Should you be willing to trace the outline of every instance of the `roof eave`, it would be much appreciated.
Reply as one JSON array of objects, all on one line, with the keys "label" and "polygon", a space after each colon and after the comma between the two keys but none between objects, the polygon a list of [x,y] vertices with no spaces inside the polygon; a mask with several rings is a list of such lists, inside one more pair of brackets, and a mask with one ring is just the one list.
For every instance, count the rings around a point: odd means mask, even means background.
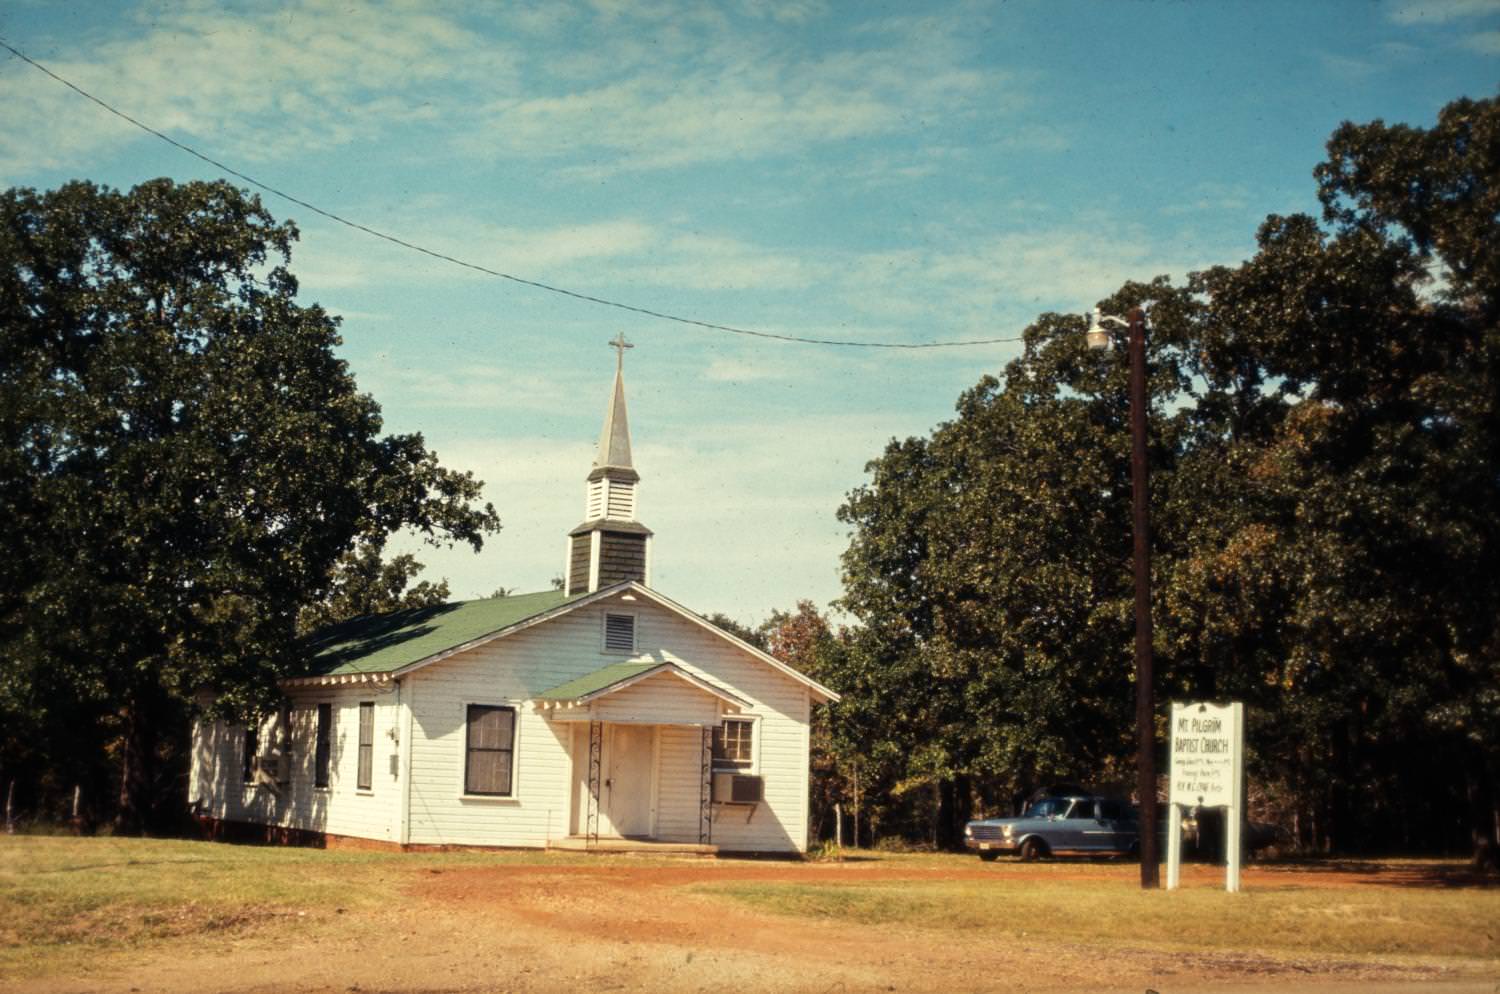
[{"label": "roof eave", "polygon": [[378,683],[397,679],[455,655],[529,628],[627,591],[640,594],[717,636],[728,641],[807,688],[817,703],[839,702],[840,695],[771,655],[722,629],[667,597],[635,580],[620,582],[573,599],[489,633],[393,669],[373,673],[343,674],[295,678],[281,682],[286,686],[331,686],[364,682]]},{"label": "roof eave", "polygon": [[608,685],[575,697],[558,698],[542,696],[536,699],[574,706],[581,706],[623,690],[657,676],[665,674],[681,680],[714,697],[741,709],[750,709],[751,703],[729,691],[695,675],[673,662],[665,661],[640,672],[624,676]]},{"label": "roof eave", "polygon": [[714,634],[731,642],[750,654],[807,687],[818,703],[832,703],[841,700],[841,695],[826,687],[782,661],[732,634],[718,627],[695,613],[663,595],[635,581],[628,581],[615,587],[627,586],[646,595],[660,604]]},{"label": "roof eave", "polygon": [[305,687],[326,686],[373,685],[380,686],[392,683],[396,675],[391,671],[332,674],[282,678],[277,681],[279,687],[285,690]]}]

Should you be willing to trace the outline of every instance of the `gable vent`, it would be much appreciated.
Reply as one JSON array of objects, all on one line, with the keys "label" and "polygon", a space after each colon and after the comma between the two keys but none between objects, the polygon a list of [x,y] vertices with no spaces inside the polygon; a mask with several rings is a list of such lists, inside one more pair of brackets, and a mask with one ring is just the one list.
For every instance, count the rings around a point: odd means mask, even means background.
[{"label": "gable vent", "polygon": [[634,652],[636,648],[635,616],[626,614],[612,614],[606,613],[604,621],[604,647],[605,651],[626,652]]}]

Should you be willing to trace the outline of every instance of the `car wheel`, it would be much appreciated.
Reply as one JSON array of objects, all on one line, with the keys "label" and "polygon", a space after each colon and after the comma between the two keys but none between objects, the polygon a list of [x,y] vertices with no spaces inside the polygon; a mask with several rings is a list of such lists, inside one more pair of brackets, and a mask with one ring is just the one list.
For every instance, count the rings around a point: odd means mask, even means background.
[{"label": "car wheel", "polygon": [[985,862],[993,862],[998,859],[1000,853],[996,851],[984,851],[979,853],[979,858]]},{"label": "car wheel", "polygon": [[1025,862],[1033,862],[1046,855],[1045,845],[1037,839],[1031,838],[1024,841],[1021,846],[1019,852],[1020,859]]}]

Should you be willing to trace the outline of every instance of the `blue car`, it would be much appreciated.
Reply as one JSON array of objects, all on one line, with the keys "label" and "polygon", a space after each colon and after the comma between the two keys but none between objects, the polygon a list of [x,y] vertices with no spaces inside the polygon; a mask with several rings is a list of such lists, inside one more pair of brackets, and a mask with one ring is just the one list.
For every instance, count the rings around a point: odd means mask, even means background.
[{"label": "blue car", "polygon": [[1135,810],[1125,802],[1101,797],[1076,795],[1048,797],[1033,802],[1021,817],[973,820],[965,826],[965,846],[988,862],[1003,854],[1017,854],[1022,860],[1029,861],[1060,854],[1110,855],[1131,856],[1139,852],[1139,827]]}]

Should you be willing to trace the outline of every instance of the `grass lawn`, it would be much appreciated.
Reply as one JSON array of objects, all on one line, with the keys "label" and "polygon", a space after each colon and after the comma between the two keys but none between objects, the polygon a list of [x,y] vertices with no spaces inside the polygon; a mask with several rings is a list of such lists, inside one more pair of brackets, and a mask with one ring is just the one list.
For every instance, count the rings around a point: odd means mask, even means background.
[{"label": "grass lawn", "polygon": [[1139,890],[1137,868],[1123,865],[1104,879],[1070,879],[1069,863],[1040,866],[999,866],[993,878],[980,881],[915,881],[824,884],[741,882],[699,885],[695,891],[723,896],[768,913],[792,917],[845,920],[873,926],[919,927],[1005,939],[1053,940],[1191,950],[1249,950],[1265,954],[1336,956],[1410,955],[1500,960],[1500,887],[1392,887],[1353,883],[1338,887],[1288,884],[1227,894],[1218,886],[1186,888],[1175,892]]},{"label": "grass lawn", "polygon": [[0,976],[47,971],[80,951],[137,949],[196,936],[228,940],[269,924],[295,919],[298,934],[312,938],[322,929],[356,927],[362,914],[386,902],[414,870],[538,858],[508,853],[408,855],[394,853],[217,844],[196,841],[98,837],[0,836]]},{"label": "grass lawn", "polygon": [[[1328,869],[1267,874],[1236,896],[1198,882],[1180,892],[1141,892],[1135,867],[1123,864],[997,864],[981,868],[971,856],[870,854],[844,865],[721,861],[702,863],[673,861],[673,887],[787,920],[852,922],[869,927],[871,947],[898,931],[929,930],[991,943],[1022,939],[1031,947],[1056,943],[1198,951],[1242,950],[1270,957],[1430,957],[1482,966],[1500,957],[1500,887],[1387,884],[1403,875],[1393,863],[1341,881]],[[171,950],[293,930],[300,941],[330,936],[384,948],[381,930],[389,912],[424,914],[424,890],[408,886],[431,872],[538,863],[564,878],[578,871],[630,876],[651,872],[658,860],[551,853],[401,853],[259,847],[176,840],[0,836],[0,977],[37,976],[97,961],[100,955],[169,955]]]}]

